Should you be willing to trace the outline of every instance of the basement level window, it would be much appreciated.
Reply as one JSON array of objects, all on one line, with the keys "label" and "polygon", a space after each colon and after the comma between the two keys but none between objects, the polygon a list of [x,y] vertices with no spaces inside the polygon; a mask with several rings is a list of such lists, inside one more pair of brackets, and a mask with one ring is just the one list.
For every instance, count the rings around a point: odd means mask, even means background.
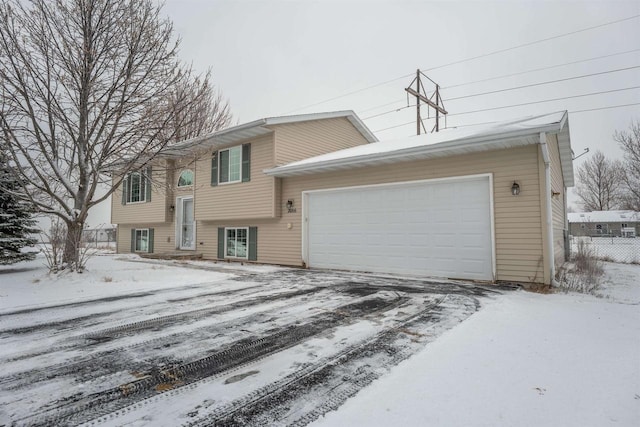
[{"label": "basement level window", "polygon": [[149,229],[135,229],[135,252],[149,252]]},{"label": "basement level window", "polygon": [[225,233],[226,233],[225,246],[225,253],[227,257],[244,258],[248,258],[248,228],[245,227],[241,228],[226,228]]}]

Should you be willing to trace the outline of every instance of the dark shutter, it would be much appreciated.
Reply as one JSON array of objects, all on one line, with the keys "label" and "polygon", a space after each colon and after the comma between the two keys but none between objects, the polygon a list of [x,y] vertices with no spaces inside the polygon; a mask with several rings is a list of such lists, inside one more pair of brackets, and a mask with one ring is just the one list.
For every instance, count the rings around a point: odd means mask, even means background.
[{"label": "dark shutter", "polygon": [[249,227],[249,239],[248,256],[248,260],[252,261],[256,261],[257,259],[257,227]]},{"label": "dark shutter", "polygon": [[214,151],[212,155],[211,164],[211,186],[217,186],[218,184],[218,151]]},{"label": "dark shutter", "polygon": [[219,229],[218,227],[218,258],[222,260],[225,256],[224,250],[225,244],[224,246],[225,240],[225,229],[224,227],[220,227]]},{"label": "dark shutter", "polygon": [[242,144],[242,182],[246,182],[250,181],[250,166],[251,148],[251,144]]},{"label": "dark shutter", "polygon": [[121,185],[122,185],[122,205],[126,205],[127,201],[128,189],[128,182],[129,184],[128,174],[127,177],[124,178]]},{"label": "dark shutter", "polygon": [[153,253],[154,251],[154,229],[152,228],[151,227],[148,231],[148,251],[149,253]]},{"label": "dark shutter", "polygon": [[131,253],[134,253],[135,251],[135,241],[136,233],[135,229],[132,228],[131,231]]},{"label": "dark shutter", "polygon": [[150,165],[147,169],[146,174],[145,186],[146,194],[146,202],[150,202],[151,200],[152,179],[152,168]]}]

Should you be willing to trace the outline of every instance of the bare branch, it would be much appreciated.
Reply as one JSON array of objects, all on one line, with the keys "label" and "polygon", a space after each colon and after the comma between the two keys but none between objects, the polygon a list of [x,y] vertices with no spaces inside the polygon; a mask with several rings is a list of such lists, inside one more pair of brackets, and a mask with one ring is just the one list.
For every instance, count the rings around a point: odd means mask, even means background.
[{"label": "bare branch", "polygon": [[[16,170],[26,184],[24,189],[29,199],[41,212],[54,213],[66,222],[70,236],[78,235],[91,207],[111,194],[128,171],[150,163],[166,145],[178,140],[217,130],[228,125],[231,120],[228,104],[210,82],[210,73],[198,77],[178,60],[178,46],[171,22],[162,16],[160,6],[153,0],[5,0],[0,0],[0,143],[7,146]],[[99,185],[105,182],[104,172],[114,169],[114,165],[120,167],[113,187],[104,195],[96,196]]]}]

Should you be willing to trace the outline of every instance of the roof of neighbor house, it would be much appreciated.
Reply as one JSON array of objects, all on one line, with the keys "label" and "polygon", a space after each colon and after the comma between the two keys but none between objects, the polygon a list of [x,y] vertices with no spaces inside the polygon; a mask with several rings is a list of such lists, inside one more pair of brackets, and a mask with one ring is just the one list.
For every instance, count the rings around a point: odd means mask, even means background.
[{"label": "roof of neighbor house", "polygon": [[345,169],[362,166],[378,165],[410,160],[436,158],[535,144],[540,143],[540,133],[544,132],[558,135],[559,148],[565,185],[569,187],[574,186],[574,179],[567,110],[553,113],[506,121],[488,126],[458,129],[446,129],[439,132],[384,141],[350,148],[310,158],[265,170],[266,174],[280,177],[284,177],[318,172]]},{"label": "roof of neighbor house", "polygon": [[350,110],[341,111],[284,116],[264,118],[247,123],[235,126],[197,137],[170,145],[163,150],[162,154],[169,157],[184,155],[185,150],[197,149],[214,147],[236,142],[272,133],[274,131],[268,126],[276,125],[289,124],[326,119],[341,118],[346,118],[363,136],[370,143],[379,141],[375,136],[354,112]]},{"label": "roof of neighbor house", "polygon": [[621,222],[619,223],[632,222],[640,222],[640,212],[637,212],[629,210],[614,210],[610,211],[598,211],[574,213],[568,213],[568,219],[569,223],[614,223]]}]

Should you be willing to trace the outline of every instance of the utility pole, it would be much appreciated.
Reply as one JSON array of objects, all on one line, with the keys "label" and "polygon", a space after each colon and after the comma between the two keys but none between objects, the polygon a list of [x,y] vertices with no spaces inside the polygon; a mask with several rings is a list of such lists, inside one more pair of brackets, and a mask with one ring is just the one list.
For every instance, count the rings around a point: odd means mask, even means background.
[{"label": "utility pole", "polygon": [[[405,90],[409,94],[416,97],[417,125],[417,135],[421,135],[421,126],[426,131],[422,122],[421,113],[421,101],[427,104],[427,106],[435,109],[436,118],[436,122],[432,131],[439,131],[439,126],[440,114],[445,115],[449,113],[444,109],[444,105],[439,93],[439,85],[432,80],[418,69],[416,71],[416,76]],[[435,91],[430,98],[426,98],[426,91],[422,83],[421,76],[425,77],[435,85]],[[416,85],[416,89],[411,88],[415,81]]]}]

